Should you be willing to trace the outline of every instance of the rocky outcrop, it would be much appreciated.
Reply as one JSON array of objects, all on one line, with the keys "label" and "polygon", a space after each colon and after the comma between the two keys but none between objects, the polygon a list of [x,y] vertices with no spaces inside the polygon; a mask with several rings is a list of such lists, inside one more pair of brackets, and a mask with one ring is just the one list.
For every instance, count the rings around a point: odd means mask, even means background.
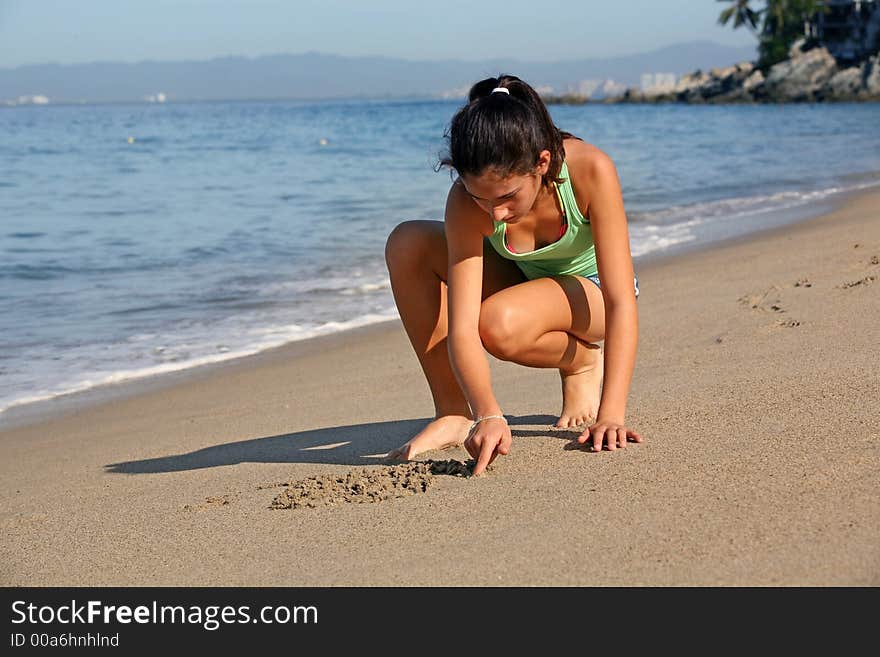
[{"label": "rocky outcrop", "polygon": [[753,64],[749,62],[744,62],[725,68],[715,68],[707,73],[698,71],[690,76],[683,76],[671,93],[675,100],[682,102],[698,103],[711,101],[728,102],[735,102],[739,100],[751,100],[743,97],[742,88],[745,81],[754,70]]},{"label": "rocky outcrop", "polygon": [[863,89],[863,93],[867,98],[880,99],[880,53],[870,58],[862,65]]},{"label": "rocky outcrop", "polygon": [[860,68],[852,67],[837,72],[828,81],[819,92],[819,97],[827,99],[844,100],[857,100],[862,87],[862,72]]},{"label": "rocky outcrop", "polygon": [[791,47],[788,59],[773,66],[765,73],[750,62],[744,62],[725,68],[715,68],[708,72],[698,71],[683,76],[673,89],[644,92],[631,87],[622,96],[605,102],[630,102],[651,103],[674,102],[688,103],[819,102],[880,100],[880,55],[876,54],[859,65],[841,69],[833,56],[823,47],[811,47],[801,39]]},{"label": "rocky outcrop", "polygon": [[836,60],[823,46],[804,52],[799,48],[792,47],[791,58],[771,67],[760,93],[773,102],[807,102],[817,100],[821,91],[838,71]]},{"label": "rocky outcrop", "polygon": [[743,82],[743,91],[753,98],[759,89],[762,88],[765,81],[765,78],[761,70],[756,70]]}]

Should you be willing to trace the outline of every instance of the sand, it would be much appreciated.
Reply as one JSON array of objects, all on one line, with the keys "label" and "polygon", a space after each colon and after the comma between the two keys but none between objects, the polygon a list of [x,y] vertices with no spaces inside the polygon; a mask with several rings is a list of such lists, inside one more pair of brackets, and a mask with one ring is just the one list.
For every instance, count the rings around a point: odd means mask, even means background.
[{"label": "sand", "polygon": [[424,454],[424,464],[386,465],[381,456],[410,437],[433,413],[428,390],[399,322],[295,344],[229,363],[119,389],[98,404],[45,403],[29,423],[0,431],[0,585],[431,586],[435,585],[878,586],[880,575],[880,192],[853,197],[825,216],[678,257],[639,264],[641,340],[627,419],[647,440],[614,453],[570,449],[576,432],[549,429],[561,407],[558,374],[491,360],[495,389],[513,428],[514,448],[482,477],[467,477],[467,455],[461,447]]}]

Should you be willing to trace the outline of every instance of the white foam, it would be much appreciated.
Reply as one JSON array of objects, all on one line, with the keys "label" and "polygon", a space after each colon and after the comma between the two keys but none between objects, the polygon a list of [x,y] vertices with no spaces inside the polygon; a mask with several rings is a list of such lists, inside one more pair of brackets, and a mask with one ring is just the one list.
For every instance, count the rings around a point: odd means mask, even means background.
[{"label": "white foam", "polygon": [[652,252],[666,249],[672,246],[693,241],[697,238],[693,229],[704,222],[696,218],[676,224],[664,226],[637,224],[633,224],[630,230],[631,234],[631,252],[634,257],[643,255]]},{"label": "white foam", "polygon": [[374,292],[390,288],[390,281],[386,276],[380,280],[375,279],[362,282],[357,281],[363,276],[356,275],[349,277],[328,277],[280,282],[266,286],[260,291],[261,296],[274,298],[280,295],[294,294],[323,293],[331,292],[346,295],[353,295]]},{"label": "white foam", "polygon": [[[767,195],[724,199],[717,201],[676,206],[658,211],[634,215],[630,225],[632,256],[639,256],[668,249],[674,246],[700,239],[705,240],[718,239],[719,235],[728,236],[738,232],[731,225],[731,221],[745,217],[756,217],[770,213],[776,213],[820,202],[836,194],[858,191],[880,185],[880,181],[875,180],[844,186],[834,186],[822,189],[805,191],[790,190]],[[756,224],[752,223],[744,230],[755,230]]]},{"label": "white foam", "polygon": [[823,200],[835,194],[858,191],[880,185],[880,181],[866,181],[852,185],[836,186],[814,190],[789,190],[767,195],[760,195],[745,197],[737,197],[702,203],[687,204],[644,213],[634,213],[632,224],[658,224],[663,225],[693,218],[705,220],[716,218],[731,219],[747,215],[762,214],[795,207]]},{"label": "white foam", "polygon": [[387,279],[380,283],[367,283],[353,288],[349,288],[341,290],[340,293],[348,296],[358,294],[367,294],[369,293],[387,289],[391,290],[390,280]]},{"label": "white foam", "polygon": [[[247,334],[263,338],[251,342],[246,346],[234,349],[224,344],[217,345],[216,341],[204,344],[188,343],[175,345],[175,351],[188,350],[198,351],[211,344],[217,353],[176,360],[154,365],[110,371],[95,371],[60,383],[52,388],[16,395],[0,400],[0,415],[12,408],[33,402],[44,401],[64,395],[81,392],[101,386],[110,385],[248,356],[289,343],[391,320],[397,317],[396,310],[385,313],[370,313],[345,321],[332,321],[309,327],[294,325],[267,327],[257,327],[249,330]],[[161,353],[168,351],[168,347],[158,346],[154,348]]]}]

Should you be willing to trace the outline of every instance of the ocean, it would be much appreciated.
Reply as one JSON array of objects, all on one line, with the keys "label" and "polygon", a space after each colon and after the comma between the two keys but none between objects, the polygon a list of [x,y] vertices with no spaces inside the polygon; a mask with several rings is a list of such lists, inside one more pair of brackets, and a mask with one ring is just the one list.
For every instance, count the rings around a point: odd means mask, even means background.
[{"label": "ocean", "polygon": [[[410,219],[441,219],[451,174],[434,170],[448,122],[460,103],[448,101],[281,101],[18,107],[0,108],[0,421],[11,407],[112,383],[234,358],[286,343],[397,317],[383,258],[385,237],[398,222]],[[606,151],[616,162],[623,190],[636,269],[641,258],[678,252],[824,212],[844,193],[880,185],[880,104],[740,106],[618,105],[551,106],[556,124]]]}]

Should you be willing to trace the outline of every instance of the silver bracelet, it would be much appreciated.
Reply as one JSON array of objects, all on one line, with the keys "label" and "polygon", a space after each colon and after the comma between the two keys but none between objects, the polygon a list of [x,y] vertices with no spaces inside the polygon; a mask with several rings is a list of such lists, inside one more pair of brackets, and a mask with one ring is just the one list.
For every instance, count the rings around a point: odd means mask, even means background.
[{"label": "silver bracelet", "polygon": [[486,416],[478,416],[474,421],[470,429],[471,432],[476,428],[479,423],[485,420],[492,419],[502,419],[506,421],[505,416],[501,415],[488,415]]}]

